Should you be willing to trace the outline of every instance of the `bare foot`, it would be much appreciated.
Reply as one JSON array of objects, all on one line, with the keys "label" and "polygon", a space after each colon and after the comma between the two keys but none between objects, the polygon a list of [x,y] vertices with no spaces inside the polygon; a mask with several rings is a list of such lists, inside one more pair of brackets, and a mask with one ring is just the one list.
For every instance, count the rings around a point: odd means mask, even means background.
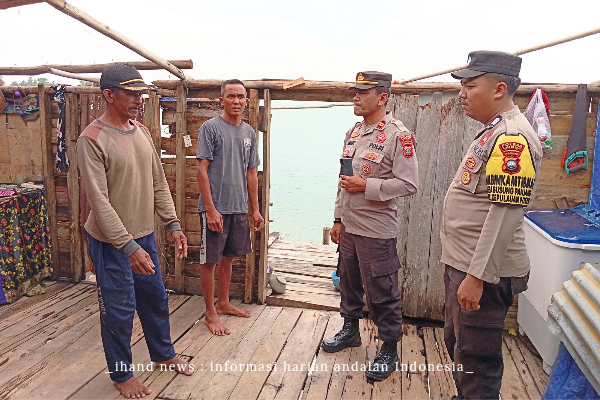
[{"label": "bare foot", "polygon": [[167,366],[169,370],[178,372],[187,376],[191,376],[194,372],[195,368],[194,364],[188,363],[183,360],[177,355],[169,360],[155,363],[158,365],[162,365]]},{"label": "bare foot", "polygon": [[217,314],[211,315],[206,312],[204,319],[206,324],[208,328],[214,335],[221,336],[228,335],[231,333],[227,327],[223,323],[219,318]]},{"label": "bare foot", "polygon": [[134,377],[132,377],[124,382],[114,382],[120,391],[123,396],[127,398],[139,398],[144,397],[151,394],[152,390],[142,384],[139,380]]},{"label": "bare foot", "polygon": [[216,309],[217,313],[220,314],[225,314],[237,316],[241,317],[245,317],[247,318],[251,316],[251,313],[245,309],[233,306],[232,304],[228,302],[224,304],[217,302]]}]

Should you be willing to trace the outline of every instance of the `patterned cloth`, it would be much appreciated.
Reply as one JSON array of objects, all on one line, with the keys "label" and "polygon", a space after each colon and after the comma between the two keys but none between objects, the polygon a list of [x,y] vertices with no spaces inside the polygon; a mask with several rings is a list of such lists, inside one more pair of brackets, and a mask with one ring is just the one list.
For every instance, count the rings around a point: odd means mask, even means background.
[{"label": "patterned cloth", "polygon": [[69,168],[69,162],[67,154],[67,142],[65,134],[66,126],[66,121],[65,117],[66,113],[66,103],[65,92],[67,85],[59,85],[55,87],[52,87],[55,91],[54,99],[57,101],[59,109],[59,114],[57,122],[57,143],[56,166],[57,170],[61,172],[67,172]]},{"label": "patterned cloth", "polygon": [[16,300],[33,286],[39,283],[42,278],[50,276],[52,269],[50,234],[50,230],[46,207],[45,191],[35,191],[18,194],[0,203],[0,271],[2,275],[4,291],[9,302]]}]

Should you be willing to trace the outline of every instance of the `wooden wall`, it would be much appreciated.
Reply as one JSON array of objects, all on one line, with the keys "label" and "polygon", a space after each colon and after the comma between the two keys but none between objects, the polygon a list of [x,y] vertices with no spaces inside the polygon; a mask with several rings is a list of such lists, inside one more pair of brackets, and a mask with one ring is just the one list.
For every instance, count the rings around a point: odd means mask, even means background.
[{"label": "wooden wall", "polygon": [[[398,206],[402,229],[398,236],[398,252],[403,267],[399,278],[403,293],[403,311],[406,316],[443,320],[442,309],[444,302],[443,266],[440,261],[441,247],[439,234],[444,196],[452,178],[473,138],[482,125],[466,116],[456,96],[444,104],[435,102],[419,107],[417,95],[396,95],[387,106],[415,135],[417,143],[417,154],[419,161],[419,176],[420,186],[417,194],[411,198],[399,199]],[[548,93],[550,104],[550,120],[552,131],[553,149],[545,149],[533,208],[557,208],[556,198],[568,197],[571,202],[587,202],[591,177],[591,169],[567,175],[560,163],[570,130],[576,94]],[[593,159],[594,139],[598,96],[589,96],[589,102],[592,112],[588,113],[588,148],[590,159]],[[520,94],[515,97],[515,102],[523,111],[527,105],[531,94]]]},{"label": "wooden wall", "polygon": [[40,117],[25,123],[19,114],[0,114],[0,142],[2,145],[0,152],[0,183],[17,183],[33,181],[41,182],[43,177],[41,134]]},{"label": "wooden wall", "polygon": [[[205,121],[220,114],[222,109],[218,100],[195,100],[188,100],[186,113],[187,131],[192,140],[192,146],[185,148],[186,153],[185,170],[185,233],[188,239],[189,249],[183,270],[184,278],[184,293],[202,295],[200,279],[200,271],[199,256],[201,233],[200,219],[197,211],[198,201],[200,195],[196,171],[196,154],[198,130]],[[162,109],[162,124],[169,126],[170,137],[162,137],[161,142],[163,168],[175,200],[176,186],[176,161],[177,131],[176,100],[160,101]],[[233,264],[233,269],[230,292],[232,296],[240,298],[244,296],[246,257],[235,257]],[[174,244],[171,235],[167,234],[165,253],[167,261],[167,273],[166,286],[171,289],[175,289],[175,261]],[[242,117],[245,122],[249,122],[249,113],[247,108]],[[218,273],[216,269],[215,276],[218,285]]]}]

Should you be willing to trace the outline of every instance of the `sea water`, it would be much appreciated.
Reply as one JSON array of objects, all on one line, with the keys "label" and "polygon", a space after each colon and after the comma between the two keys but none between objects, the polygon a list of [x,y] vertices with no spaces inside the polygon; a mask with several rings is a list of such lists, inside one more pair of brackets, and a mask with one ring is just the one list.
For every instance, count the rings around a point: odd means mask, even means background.
[{"label": "sea water", "polygon": [[[352,106],[336,106],[329,108],[287,109],[272,109],[270,153],[271,181],[270,201],[274,204],[270,208],[270,217],[273,221],[268,230],[288,234],[287,239],[292,241],[322,243],[323,228],[332,226],[340,165],[339,161],[343,148],[345,133],[362,119],[354,115]],[[272,101],[272,107],[302,107],[328,104],[318,102]],[[262,144],[258,151],[262,162]]]}]

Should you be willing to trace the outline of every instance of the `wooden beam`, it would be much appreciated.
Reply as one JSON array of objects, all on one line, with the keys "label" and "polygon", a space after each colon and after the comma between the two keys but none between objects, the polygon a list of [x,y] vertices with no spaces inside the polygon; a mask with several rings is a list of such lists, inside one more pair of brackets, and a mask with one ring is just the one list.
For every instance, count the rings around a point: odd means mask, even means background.
[{"label": "wooden beam", "polygon": [[[101,91],[99,87],[87,86],[67,86],[65,90],[66,93],[89,94],[100,95]],[[24,87],[14,86],[0,86],[0,91],[3,93],[14,93],[15,90],[19,90],[23,94],[37,94],[38,86],[28,86]],[[176,97],[176,91],[172,90],[158,89],[157,94],[161,96],[172,97]],[[52,95],[55,93],[53,89],[49,87],[45,87],[45,92]]]},{"label": "wooden beam", "polygon": [[[154,92],[150,92],[149,97],[145,100],[144,109],[144,123],[150,130],[155,149],[160,157],[161,141],[160,109],[158,95]],[[162,254],[166,254],[165,247],[165,228],[163,223],[159,216],[155,213],[154,224],[154,230],[161,273],[164,280],[167,276],[166,261]]]},{"label": "wooden beam", "polygon": [[46,192],[46,205],[50,228],[51,255],[53,268],[52,277],[55,280],[59,278],[59,273],[60,269],[58,266],[59,259],[58,254],[58,230],[56,210],[56,199],[54,169],[55,161],[52,148],[52,139],[55,134],[52,128],[51,115],[52,101],[50,95],[46,93],[44,85],[40,84],[38,87],[38,94],[40,109],[40,123],[42,156],[42,164],[44,180],[44,184]]},{"label": "wooden beam", "polygon": [[44,2],[44,0],[0,0],[0,10],[3,9],[7,9],[20,6],[38,3]]},{"label": "wooden beam", "polygon": [[[391,89],[392,94],[415,94],[425,92],[452,91],[458,92],[461,87],[459,82],[427,82],[424,83],[392,84]],[[286,89],[285,92],[289,94],[297,92],[303,92],[310,93],[315,91],[324,92],[342,92],[349,93],[348,89],[354,82],[314,81],[305,81],[304,84]],[[531,94],[535,89],[539,87],[547,93],[564,93],[573,94],[577,92],[577,84],[562,84],[524,83],[517,90],[517,94]],[[288,84],[293,81],[287,80],[245,80],[244,84],[247,89],[269,89],[273,92],[284,92],[283,85]],[[190,90],[201,89],[216,89],[221,87],[222,80],[190,80],[187,85]],[[152,82],[157,86],[164,89],[175,89],[178,81],[174,80],[159,80]],[[588,93],[600,94],[600,85],[588,85]],[[274,93],[271,93],[273,99],[275,99]]]},{"label": "wooden beam", "polygon": [[73,79],[75,79],[92,82],[100,84],[100,78],[96,77],[72,73],[60,70],[59,69],[49,68],[49,73],[56,75]]},{"label": "wooden beam", "polygon": [[[187,135],[186,117],[187,105],[187,95],[184,85],[177,86],[176,125],[177,135],[176,162],[176,199],[175,203],[177,216],[180,220],[182,231],[186,232],[185,203],[186,196],[185,173],[186,152],[184,144],[184,135]],[[185,260],[181,259],[175,258],[175,290],[179,293],[184,292],[184,276]]]},{"label": "wooden beam", "polygon": [[263,157],[262,164],[263,168],[262,205],[261,213],[265,221],[263,233],[261,233],[260,250],[260,257],[258,275],[258,302],[262,304],[266,302],[267,287],[266,272],[268,261],[269,218],[270,194],[270,138],[271,116],[271,97],[269,89],[265,89],[263,93],[265,115],[266,117],[265,130],[263,134]]},{"label": "wooden beam", "polygon": [[151,52],[122,34],[97,20],[63,0],[46,0],[46,2],[58,10],[72,17],[94,29],[108,37],[109,37],[133,51],[145,58],[155,63],[181,79],[187,81],[192,78],[187,75],[180,69],[161,57]]},{"label": "wooden beam", "polygon": [[[252,247],[252,252],[246,255],[245,288],[244,303],[251,303],[254,296],[254,288],[256,268],[256,234],[254,230],[253,224],[250,224],[250,231]],[[259,107],[259,97],[258,90],[254,89],[250,89],[249,94],[249,123],[256,133],[256,142],[258,145],[259,135],[258,127]]]},{"label": "wooden beam", "polygon": [[67,173],[67,182],[69,201],[70,220],[69,222],[71,246],[70,253],[71,266],[69,279],[76,283],[81,281],[84,267],[83,258],[83,249],[80,230],[80,187],[78,166],[76,149],[78,136],[80,132],[79,125],[80,114],[78,104],[78,98],[77,94],[71,93],[66,93],[66,126],[67,154],[69,162],[69,169]]},{"label": "wooden beam", "polygon": [[[107,66],[113,63],[103,63],[101,64],[69,65],[48,65],[25,67],[0,67],[0,75],[37,75],[47,73],[52,68],[71,73],[101,73]],[[127,62],[122,62],[132,65],[138,70],[155,70],[162,69],[162,67],[150,61],[131,61]],[[172,64],[178,68],[183,69],[193,69],[193,61],[189,59],[187,60],[167,60]]]}]

